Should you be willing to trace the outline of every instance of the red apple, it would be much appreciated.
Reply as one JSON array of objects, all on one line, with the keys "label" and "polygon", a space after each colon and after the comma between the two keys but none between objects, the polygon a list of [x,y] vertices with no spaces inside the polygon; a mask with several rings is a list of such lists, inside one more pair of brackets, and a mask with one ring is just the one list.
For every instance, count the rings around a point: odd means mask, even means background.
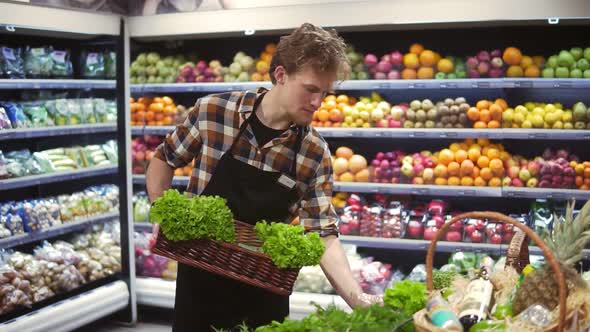
[{"label": "red apple", "polygon": [[422,237],[423,231],[423,224],[420,222],[415,220],[411,220],[408,224],[407,228],[407,232],[410,237],[414,238],[418,238]]},{"label": "red apple", "polygon": [[450,231],[445,235],[445,239],[446,241],[455,242],[460,242],[461,240],[461,233],[458,231]]},{"label": "red apple", "polygon": [[339,228],[340,234],[345,235],[350,235],[350,225],[349,227],[348,223],[341,223],[343,224],[339,224]]},{"label": "red apple", "polygon": [[438,231],[438,230],[435,226],[431,226],[429,227],[428,227],[424,230],[424,234],[423,238],[426,240],[432,240],[435,236]]},{"label": "red apple", "polygon": [[479,230],[475,230],[474,232],[470,234],[470,240],[475,243],[481,243],[483,240],[483,234]]},{"label": "red apple", "polygon": [[490,243],[495,244],[501,244],[503,239],[501,235],[497,234],[495,234],[491,236]]},{"label": "red apple", "polygon": [[471,224],[470,224],[464,227],[464,229],[465,233],[469,235],[476,231],[476,229],[475,225]]}]

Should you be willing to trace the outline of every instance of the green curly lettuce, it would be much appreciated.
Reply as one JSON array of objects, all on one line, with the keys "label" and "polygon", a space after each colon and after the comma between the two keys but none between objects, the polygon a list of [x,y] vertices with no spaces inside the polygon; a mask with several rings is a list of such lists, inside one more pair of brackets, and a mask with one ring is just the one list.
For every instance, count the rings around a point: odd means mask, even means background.
[{"label": "green curly lettuce", "polygon": [[255,229],[258,236],[263,243],[262,252],[270,256],[274,264],[281,268],[299,268],[305,266],[311,266],[319,264],[321,258],[325,250],[325,246],[317,233],[305,233],[303,226],[293,226],[282,223],[268,223],[264,221],[256,224]]},{"label": "green curly lettuce", "polygon": [[155,201],[150,211],[150,221],[153,223],[158,223],[167,239],[174,241],[196,239],[209,239],[232,243],[235,242],[235,232],[232,211],[226,206],[226,200],[217,196],[195,196],[190,198],[182,194],[173,188],[164,192],[162,196]]},{"label": "green curly lettuce", "polygon": [[427,294],[426,287],[424,283],[407,280],[395,283],[393,287],[386,289],[384,297],[384,304],[394,309],[397,309],[402,311],[409,316],[422,309],[426,306],[427,298]]},{"label": "green curly lettuce", "polygon": [[433,273],[433,281],[434,289],[441,290],[450,287],[454,279],[458,274],[457,272],[451,271],[446,271],[434,270]]}]

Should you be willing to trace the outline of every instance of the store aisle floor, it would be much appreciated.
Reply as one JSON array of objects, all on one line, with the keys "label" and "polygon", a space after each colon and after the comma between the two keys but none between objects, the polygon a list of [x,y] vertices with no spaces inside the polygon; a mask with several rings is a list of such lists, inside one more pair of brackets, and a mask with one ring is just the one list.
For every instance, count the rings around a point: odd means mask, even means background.
[{"label": "store aisle floor", "polygon": [[161,309],[145,307],[140,306],[138,309],[138,323],[134,326],[126,326],[116,321],[114,318],[110,317],[91,323],[76,330],[73,332],[168,332],[172,331],[172,319],[173,315],[172,310]]}]

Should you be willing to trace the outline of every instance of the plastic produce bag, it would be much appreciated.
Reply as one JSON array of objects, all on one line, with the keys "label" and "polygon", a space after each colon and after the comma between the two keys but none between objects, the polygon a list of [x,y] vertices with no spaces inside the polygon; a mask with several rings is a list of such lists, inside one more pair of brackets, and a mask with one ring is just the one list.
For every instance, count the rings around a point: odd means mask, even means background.
[{"label": "plastic produce bag", "polygon": [[60,78],[69,77],[73,77],[73,69],[71,60],[70,51],[68,50],[51,50],[51,57],[53,61],[53,66],[51,72],[52,77]]},{"label": "plastic produce bag", "polygon": [[54,125],[53,120],[49,117],[49,113],[43,104],[38,102],[33,103],[23,103],[22,106],[24,112],[31,120],[33,127],[41,127],[52,126]]},{"label": "plastic produce bag", "polygon": [[8,213],[2,213],[2,215],[0,215],[0,221],[5,228],[6,228],[10,231],[12,235],[17,235],[25,233],[24,228],[24,224],[22,219],[18,214]]},{"label": "plastic produce bag", "polygon": [[9,177],[9,175],[6,164],[8,164],[7,163],[1,150],[0,151],[0,179],[5,179]]},{"label": "plastic produce bag", "polygon": [[79,101],[81,113],[81,122],[83,123],[96,124],[97,122],[97,117],[94,111],[94,104],[92,99],[88,98],[84,99],[80,99]]},{"label": "plastic produce bag", "polygon": [[82,77],[87,78],[103,78],[105,75],[105,62],[103,54],[94,52],[83,51],[81,55],[81,69]]},{"label": "plastic produce bag", "polygon": [[0,72],[2,72],[4,77],[17,79],[25,77],[24,72],[23,62],[22,55],[22,48],[12,48],[5,46],[0,46]]},{"label": "plastic produce bag", "polygon": [[114,101],[110,100],[106,102],[106,121],[104,122],[112,123],[117,121],[117,106],[116,101]]},{"label": "plastic produce bag", "polygon": [[32,127],[32,123],[30,120],[25,114],[22,108],[19,104],[11,102],[0,102],[0,104],[5,110],[8,117],[9,118],[13,128],[27,128]]},{"label": "plastic produce bag", "polygon": [[306,266],[301,268],[300,272],[296,281],[294,285],[294,290],[300,292],[312,293],[333,294],[334,290],[322,270],[320,266]]},{"label": "plastic produce bag", "polygon": [[84,198],[82,193],[75,193],[71,195],[62,195],[58,196],[58,201],[60,209],[60,214],[62,222],[67,223],[87,216],[86,209],[84,203]]},{"label": "plastic produce bag", "polygon": [[47,78],[51,76],[52,69],[54,64],[51,54],[51,48],[45,47],[36,47],[38,48],[27,47],[25,53],[25,60],[24,64],[25,74],[27,77],[36,78]]},{"label": "plastic produce bag", "polygon": [[118,146],[116,141],[114,140],[110,140],[108,141],[102,145],[102,149],[110,162],[110,163],[115,164],[119,163],[118,162]]},{"label": "plastic produce bag", "polygon": [[73,125],[77,125],[82,123],[86,123],[81,119],[83,119],[82,115],[81,106],[78,100],[72,99],[70,99],[66,101],[67,105],[67,113],[69,116],[70,123],[69,124]]},{"label": "plastic produce bag", "polygon": [[134,195],[133,199],[134,211],[133,218],[134,216],[134,222],[141,222],[146,223],[144,222],[149,222],[149,218],[150,204],[148,199],[145,193],[138,195]]},{"label": "plastic produce bag", "polygon": [[406,279],[409,280],[417,282],[425,282],[426,280],[426,269],[424,264],[418,264],[420,265],[416,265]]},{"label": "plastic produce bag", "polygon": [[22,274],[16,271],[4,262],[0,262],[0,314],[4,314],[21,307],[30,307],[32,304],[30,283],[28,280],[24,280]]},{"label": "plastic produce bag", "polygon": [[12,123],[7,113],[3,107],[0,107],[0,130],[5,129],[11,129],[12,127]]},{"label": "plastic produce bag", "polygon": [[107,104],[104,98],[93,98],[92,101],[95,115],[98,123],[104,123],[108,122],[108,119]]},{"label": "plastic produce bag", "polygon": [[45,102],[45,106],[48,112],[53,119],[55,124],[59,126],[70,125],[70,118],[68,108],[67,99],[57,99],[55,100],[49,100]]},{"label": "plastic produce bag", "polygon": [[116,77],[116,53],[113,51],[108,51],[104,53],[105,61],[105,74],[106,78],[113,79]]}]

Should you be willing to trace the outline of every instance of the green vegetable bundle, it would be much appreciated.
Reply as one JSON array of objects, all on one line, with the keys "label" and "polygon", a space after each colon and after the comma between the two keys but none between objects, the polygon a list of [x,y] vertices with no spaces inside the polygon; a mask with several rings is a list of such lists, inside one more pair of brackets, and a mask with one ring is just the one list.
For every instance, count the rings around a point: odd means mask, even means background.
[{"label": "green vegetable bundle", "polygon": [[174,241],[196,239],[209,239],[232,243],[235,242],[235,233],[233,217],[231,210],[227,207],[225,199],[217,196],[197,196],[190,198],[180,193],[176,189],[171,189],[164,192],[163,196],[157,199],[154,203],[150,211],[150,221],[153,223],[158,223],[167,239]]},{"label": "green vegetable bundle", "polygon": [[325,246],[317,233],[311,233],[305,234],[303,226],[293,226],[282,223],[273,223],[269,224],[263,221],[256,224],[255,229],[258,236],[263,243],[262,250],[265,254],[269,255],[275,265],[281,268],[299,268],[303,266],[318,265],[325,250]]},{"label": "green vegetable bundle", "polygon": [[384,297],[384,304],[394,309],[400,310],[410,317],[416,312],[424,308],[427,302],[427,292],[425,284],[423,283],[407,280],[395,283],[393,287],[386,289]]}]

